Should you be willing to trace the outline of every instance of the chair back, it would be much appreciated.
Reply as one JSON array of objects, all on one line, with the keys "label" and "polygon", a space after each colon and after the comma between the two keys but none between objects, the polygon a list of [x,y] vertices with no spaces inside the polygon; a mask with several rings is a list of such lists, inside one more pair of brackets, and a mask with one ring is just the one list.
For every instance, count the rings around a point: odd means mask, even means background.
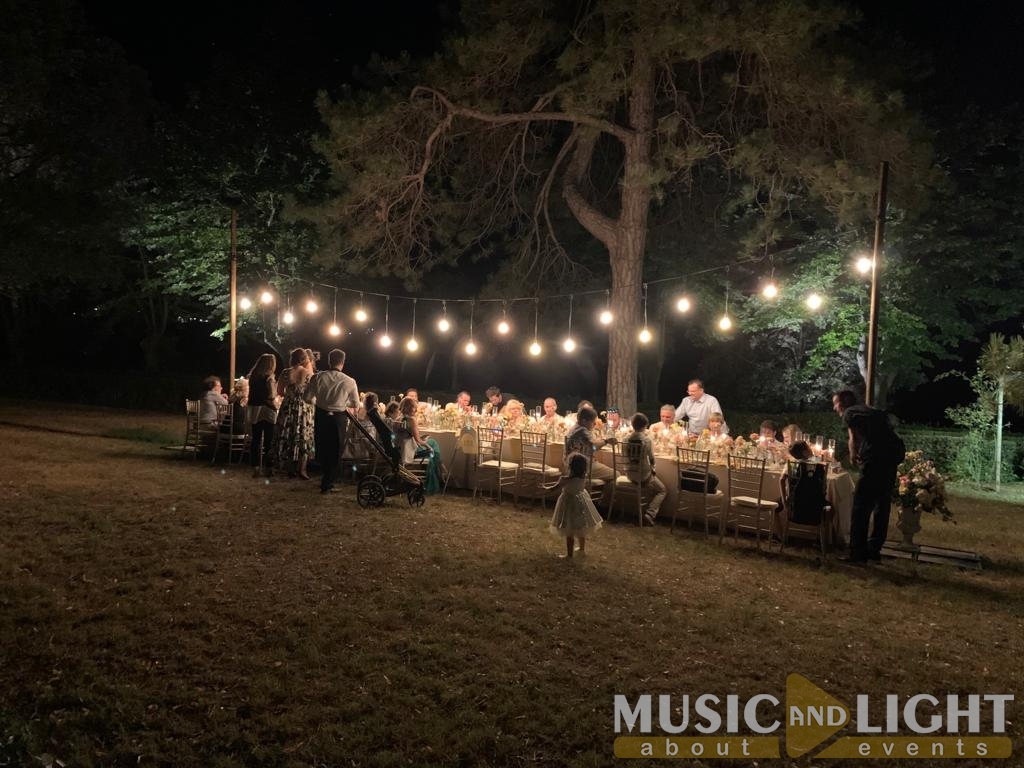
[{"label": "chair back", "polygon": [[762,490],[766,459],[730,455],[726,458],[728,462],[729,494],[730,502],[735,503],[739,500],[747,506],[755,506],[763,502],[763,494]]},{"label": "chair back", "polygon": [[787,473],[789,486],[788,503],[788,516],[793,523],[801,525],[820,525],[824,517],[824,511],[827,504],[827,464],[792,461],[787,462]]},{"label": "chair back", "polygon": [[548,438],[546,433],[538,432],[522,431],[520,434],[521,446],[520,467],[541,468],[546,464],[547,442]]},{"label": "chair back", "polygon": [[476,463],[478,467],[488,461],[500,461],[502,456],[502,450],[504,431],[501,427],[481,427],[476,429],[477,443]]},{"label": "chair back", "polygon": [[613,468],[619,474],[625,475],[630,482],[640,485],[647,481],[650,477],[652,470],[649,456],[642,441],[628,439],[622,442],[616,442],[613,446]]},{"label": "chair back", "polygon": [[711,451],[677,447],[676,452],[676,462],[679,491],[704,494],[712,492],[709,467]]}]

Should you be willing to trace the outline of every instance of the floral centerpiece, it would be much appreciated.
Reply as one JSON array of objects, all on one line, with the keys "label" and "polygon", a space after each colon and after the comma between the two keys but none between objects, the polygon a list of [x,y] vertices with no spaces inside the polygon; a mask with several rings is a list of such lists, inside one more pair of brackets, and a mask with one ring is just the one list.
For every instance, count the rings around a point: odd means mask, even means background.
[{"label": "floral centerpiece", "polygon": [[905,545],[913,545],[913,537],[920,529],[920,517],[922,513],[940,515],[945,522],[952,519],[953,513],[948,507],[945,486],[945,478],[936,469],[933,462],[925,458],[922,451],[913,451],[907,453],[903,462],[898,466],[897,473],[898,484],[894,494],[894,501],[899,507],[899,520],[896,525],[903,534]]}]

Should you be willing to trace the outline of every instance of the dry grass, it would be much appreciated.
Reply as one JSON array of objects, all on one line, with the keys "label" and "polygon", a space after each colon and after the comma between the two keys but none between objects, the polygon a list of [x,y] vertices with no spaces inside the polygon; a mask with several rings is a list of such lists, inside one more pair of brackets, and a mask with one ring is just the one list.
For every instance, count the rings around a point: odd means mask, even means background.
[{"label": "dry grass", "polygon": [[[178,436],[179,419],[87,410],[53,411],[9,404],[0,407],[0,765],[38,765],[52,758],[73,765],[218,766],[461,765],[611,765],[613,694],[784,693],[786,674],[800,672],[851,704],[854,694],[1019,692],[1023,680],[1024,536],[1019,505],[987,500],[956,500],[957,526],[926,520],[921,539],[980,551],[988,563],[981,573],[899,562],[861,570],[832,562],[821,568],[810,549],[765,556],[748,545],[719,547],[697,535],[614,525],[592,541],[587,560],[564,562],[539,507],[517,510],[457,497],[431,498],[423,509],[410,510],[399,497],[370,512],[359,509],[351,492],[322,498],[311,483],[253,480],[244,469],[221,471],[201,462],[181,461],[152,443],[96,435]],[[1010,705],[1010,736],[1020,745],[1021,728]]]}]

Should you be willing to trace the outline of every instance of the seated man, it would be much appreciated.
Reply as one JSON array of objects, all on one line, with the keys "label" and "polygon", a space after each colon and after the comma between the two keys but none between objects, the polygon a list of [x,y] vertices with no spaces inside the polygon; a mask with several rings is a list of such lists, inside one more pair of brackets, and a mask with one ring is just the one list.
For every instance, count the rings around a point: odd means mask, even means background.
[{"label": "seated man", "polygon": [[659,413],[659,422],[655,424],[651,427],[651,433],[656,435],[664,433],[670,430],[675,421],[675,415],[676,411],[675,407],[669,404],[665,404],[661,406]]},{"label": "seated man", "polygon": [[455,404],[458,411],[464,414],[472,412],[471,397],[470,392],[463,390],[458,393],[455,400]]},{"label": "seated man", "polygon": [[228,398],[223,392],[221,380],[216,376],[208,376],[203,382],[205,390],[200,401],[200,425],[207,427],[215,425],[220,421],[220,407],[228,404]]},{"label": "seated man", "polygon": [[664,484],[655,474],[655,460],[651,438],[647,433],[649,421],[645,414],[637,412],[632,418],[631,422],[633,431],[627,439],[627,443],[634,444],[639,443],[643,454],[647,457],[646,468],[646,476],[641,476],[641,465],[634,466],[632,461],[627,470],[627,476],[630,481],[641,486],[641,492],[654,491],[644,516],[644,525],[653,526],[659,513],[661,505],[667,494],[667,490]]},{"label": "seated man", "polygon": [[562,423],[563,419],[558,413],[558,406],[556,400],[551,397],[547,397],[543,403],[543,414],[541,420],[544,425],[558,424]]},{"label": "seated man", "polygon": [[575,452],[579,453],[586,457],[590,465],[588,471],[591,478],[605,481],[601,502],[602,507],[607,511],[613,489],[613,483],[616,476],[611,467],[593,460],[595,450],[607,445],[615,444],[616,438],[612,437],[604,439],[594,434],[593,428],[597,420],[597,412],[592,408],[585,406],[577,413],[576,424],[566,437],[565,442],[565,457]]}]

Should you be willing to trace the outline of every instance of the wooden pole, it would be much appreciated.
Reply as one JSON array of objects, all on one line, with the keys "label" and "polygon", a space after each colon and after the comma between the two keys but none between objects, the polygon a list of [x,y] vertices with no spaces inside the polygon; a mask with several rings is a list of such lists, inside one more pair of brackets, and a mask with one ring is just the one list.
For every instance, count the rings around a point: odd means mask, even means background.
[{"label": "wooden pole", "polygon": [[880,295],[878,274],[880,270],[883,247],[887,200],[888,163],[883,161],[880,166],[878,199],[876,215],[871,276],[870,307],[867,344],[867,361],[865,403],[872,406],[875,402],[878,334],[878,326],[880,310]]},{"label": "wooden pole", "polygon": [[232,209],[231,214],[230,237],[230,371],[230,382],[234,383],[236,376],[237,321],[237,211]]}]

